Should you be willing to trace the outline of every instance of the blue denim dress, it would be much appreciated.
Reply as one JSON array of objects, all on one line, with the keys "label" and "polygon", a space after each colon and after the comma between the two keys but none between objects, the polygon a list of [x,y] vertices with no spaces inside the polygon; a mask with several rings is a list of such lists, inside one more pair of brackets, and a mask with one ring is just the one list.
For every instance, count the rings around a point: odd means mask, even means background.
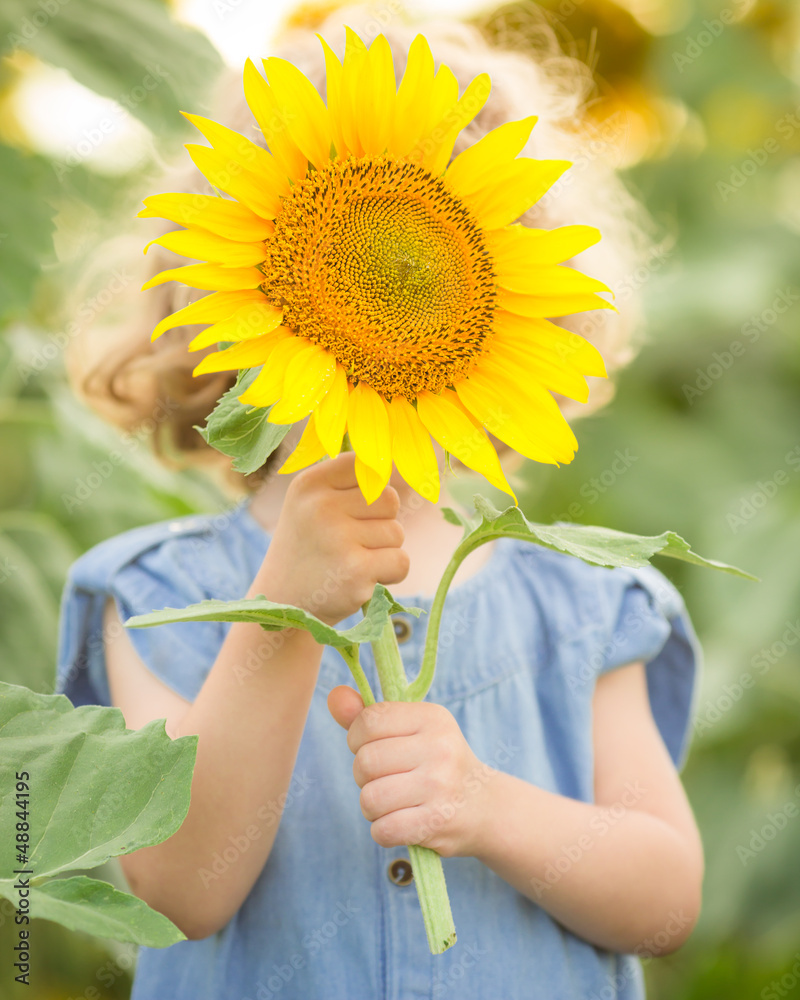
[{"label": "blue denim dress", "polygon": [[[326,646],[274,846],[248,897],[224,929],[205,939],[140,950],[131,1000],[404,1000],[449,997],[465,1000],[630,1000],[644,996],[640,958],[599,949],[562,927],[541,908],[473,857],[443,860],[458,940],[443,956],[430,955],[415,888],[402,878],[406,848],[385,849],[374,842],[361,810],[345,733],[331,717],[325,701],[331,688],[353,680],[339,654]],[[686,753],[700,650],[680,594],[658,570],[602,569],[532,544],[501,538],[482,569],[450,592],[444,611],[438,665],[429,698],[448,707],[479,760],[553,792],[588,802],[593,798],[591,699],[598,674],[633,661],[645,660],[652,713],[674,763],[681,767]],[[245,595],[265,555],[270,538],[242,502],[223,514],[187,517],[132,530],[98,545],[74,562],[63,594],[57,688],[76,704],[110,704],[102,635],[102,612],[107,595],[115,597],[121,619],[167,606],[180,607],[208,598],[235,599]],[[196,698],[230,626],[219,623],[189,623],[128,631],[146,667],[186,700]],[[396,616],[408,678],[419,670],[426,626],[424,616]],[[210,856],[201,879],[218,878],[252,842],[245,831],[236,831],[222,856]],[[370,647],[362,647],[362,663],[374,692],[380,691]],[[430,609],[430,598],[397,594],[402,603]],[[262,822],[277,822],[278,806]],[[555,857],[553,871],[566,859]]]}]

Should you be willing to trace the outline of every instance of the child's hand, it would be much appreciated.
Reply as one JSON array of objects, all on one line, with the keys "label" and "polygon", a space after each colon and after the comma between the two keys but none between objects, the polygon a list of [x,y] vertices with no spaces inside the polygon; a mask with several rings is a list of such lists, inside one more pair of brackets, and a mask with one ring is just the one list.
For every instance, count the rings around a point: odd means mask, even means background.
[{"label": "child's hand", "polygon": [[428,702],[381,702],[364,708],[360,694],[346,686],[337,686],[328,695],[328,707],[335,720],[348,730],[347,744],[354,753],[353,774],[361,789],[360,802],[364,817],[371,822],[371,835],[380,846],[418,845],[428,847],[445,857],[474,855],[479,848],[484,815],[484,790],[492,770],[474,755],[452,714],[443,706]]},{"label": "child's hand", "polygon": [[299,473],[289,485],[278,522],[259,575],[265,582],[266,596],[273,600],[302,607],[332,626],[353,614],[371,597],[376,583],[387,585],[400,583],[408,573],[409,557],[403,548],[404,532],[398,519],[399,495],[393,487],[387,486],[376,501],[368,506],[358,486],[354,469],[355,455],[351,452],[317,464]]}]

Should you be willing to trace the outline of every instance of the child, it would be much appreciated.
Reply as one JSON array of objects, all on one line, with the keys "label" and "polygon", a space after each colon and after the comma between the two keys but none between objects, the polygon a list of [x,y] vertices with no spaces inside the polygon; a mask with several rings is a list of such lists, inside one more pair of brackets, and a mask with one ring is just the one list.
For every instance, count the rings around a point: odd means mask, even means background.
[{"label": "child", "polygon": [[[98,545],[75,563],[64,593],[58,686],[75,702],[120,706],[130,729],[163,718],[170,737],[199,734],[190,810],[180,830],[168,840],[120,859],[131,890],[174,921],[190,939],[165,950],[141,949],[132,1000],[231,1000],[436,997],[581,1000],[644,995],[639,958],[665,954],[683,943],[698,917],[703,862],[698,832],[675,769],[684,761],[699,648],[682,601],[659,571],[605,570],[527,543],[504,539],[478,549],[461,567],[445,606],[436,676],[427,701],[363,707],[343,659],[302,632],[265,633],[257,625],[196,623],[127,631],[121,626],[130,615],[211,598],[258,596],[306,607],[331,625],[352,626],[377,581],[392,587],[399,601],[425,609],[460,535],[435,505],[420,499],[396,474],[377,501],[367,506],[357,486],[351,452],[288,477],[274,474],[303,428],[294,427],[247,500],[218,515],[188,517],[131,531]],[[72,357],[72,374],[87,396],[121,425],[134,425],[167,393],[173,444],[203,444],[188,428],[203,418],[229,379],[187,381],[186,328],[151,350],[148,334],[157,320],[182,304],[161,291],[120,327],[103,333],[126,341],[120,353],[95,361],[100,341],[90,329]],[[581,146],[573,120],[588,83],[577,64],[543,47],[535,61],[489,49],[464,25],[424,25],[435,54],[465,83],[484,68],[494,81],[491,99],[455,151],[503,121],[534,113],[540,116],[528,154],[579,160]],[[549,227],[578,221],[598,224],[605,240],[581,265],[613,286],[638,246],[632,204],[599,159],[527,214],[525,223]],[[459,941],[441,956],[430,955],[406,851],[406,844],[426,845],[441,853]],[[626,305],[618,318],[566,317],[601,347],[610,369],[627,359],[632,314]],[[412,678],[420,667],[426,620],[398,613],[395,625],[407,673]],[[300,29],[287,39],[284,54],[322,86],[322,62],[312,33]],[[400,72],[414,30],[392,23],[383,27]],[[234,86],[224,98],[225,123],[252,132]],[[362,663],[373,690],[380,691],[370,649],[363,648]],[[358,28],[368,14],[348,12],[338,19]],[[321,29],[334,45],[342,39],[332,20]],[[79,350],[96,362],[88,375]]]}]

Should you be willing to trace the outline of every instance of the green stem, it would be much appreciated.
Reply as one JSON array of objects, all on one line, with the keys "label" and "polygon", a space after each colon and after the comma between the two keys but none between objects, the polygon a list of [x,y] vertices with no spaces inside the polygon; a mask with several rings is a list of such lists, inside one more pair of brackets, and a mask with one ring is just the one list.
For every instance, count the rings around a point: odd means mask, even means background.
[{"label": "green stem", "polygon": [[375,703],[375,698],[365,674],[360,664],[359,653],[360,648],[358,644],[354,644],[346,647],[337,647],[339,652],[350,670],[365,706],[370,705]]},{"label": "green stem", "polygon": [[[409,855],[431,954],[441,954],[456,942],[456,934],[440,856],[432,849],[417,845],[409,845]],[[409,697],[409,687],[392,622],[390,618],[379,640],[371,643],[381,686],[384,701],[407,701],[418,700]]]},{"label": "green stem", "polygon": [[456,934],[440,856],[431,849],[411,844],[408,848],[430,951],[433,954],[440,954],[456,943]]},{"label": "green stem", "polygon": [[464,559],[482,544],[502,536],[498,533],[485,535],[474,541],[469,535],[455,550],[444,572],[436,591],[428,618],[428,624],[422,662],[418,675],[407,687],[407,701],[421,701],[426,695],[433,681],[436,662],[439,632],[444,604],[447,593],[454,576]]}]

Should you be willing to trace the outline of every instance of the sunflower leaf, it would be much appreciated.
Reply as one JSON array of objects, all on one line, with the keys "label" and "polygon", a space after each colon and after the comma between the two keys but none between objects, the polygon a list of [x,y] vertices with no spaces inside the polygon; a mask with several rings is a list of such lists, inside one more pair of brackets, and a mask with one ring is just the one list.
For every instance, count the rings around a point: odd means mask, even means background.
[{"label": "sunflower leaf", "polygon": [[185,938],[168,920],[138,900],[88,877],[41,880],[70,871],[92,869],[117,856],[160,843],[178,830],[188,811],[197,737],[192,735],[172,740],[165,731],[163,719],[155,720],[135,731],[127,730],[122,712],[117,708],[89,705],[75,708],[64,695],[38,694],[23,686],[0,682],[0,873],[0,896],[18,905],[15,869],[30,870],[31,913],[100,936],[163,947]]},{"label": "sunflower leaf", "polygon": [[152,909],[140,898],[118,890],[109,883],[84,876],[75,876],[70,878],[55,878],[30,887],[31,912],[37,917],[57,922],[71,929],[114,940],[161,948],[186,939],[184,934],[164,915]]},{"label": "sunflower leaf", "polygon": [[240,371],[235,385],[225,392],[208,418],[205,428],[195,427],[206,442],[217,450],[233,459],[234,470],[247,475],[262,467],[284,438],[291,426],[271,423],[266,420],[271,408],[245,406],[237,399],[252,383],[259,372],[259,368]]},{"label": "sunflower leaf", "polygon": [[701,566],[720,570],[756,582],[759,578],[733,566],[714,560],[707,559],[695,553],[684,539],[670,530],[656,536],[641,536],[598,526],[562,523],[550,525],[534,524],[528,521],[518,507],[512,506],[501,512],[482,496],[474,495],[473,502],[481,520],[474,525],[462,544],[469,544],[495,537],[512,537],[532,542],[582,559],[590,564],[608,567],[641,567],[647,565],[653,555],[668,556]]},{"label": "sunflower leaf", "polygon": [[149,627],[155,625],[196,621],[247,622],[259,624],[266,631],[278,631],[289,628],[298,628],[309,632],[318,643],[340,648],[378,640],[390,615],[397,613],[407,613],[418,616],[422,609],[405,607],[395,602],[386,588],[379,584],[375,587],[366,615],[354,626],[343,631],[327,624],[303,609],[290,605],[275,603],[262,596],[235,601],[208,600],[191,605],[183,609],[168,608],[133,617],[124,622],[128,628]]},{"label": "sunflower leaf", "polygon": [[466,534],[469,534],[473,527],[470,520],[453,508],[446,507],[442,509],[442,515],[447,522],[463,528]]}]

